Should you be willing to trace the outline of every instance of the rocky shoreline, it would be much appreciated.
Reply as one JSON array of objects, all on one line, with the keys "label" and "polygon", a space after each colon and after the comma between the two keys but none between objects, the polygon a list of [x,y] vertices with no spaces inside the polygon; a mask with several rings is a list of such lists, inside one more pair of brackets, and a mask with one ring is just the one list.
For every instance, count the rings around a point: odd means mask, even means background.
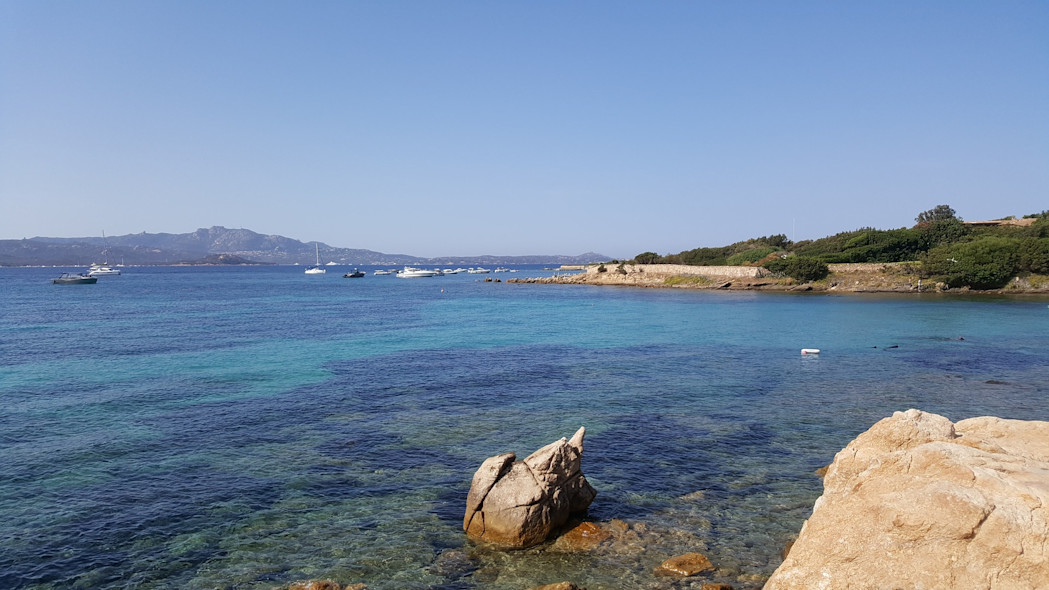
[{"label": "rocky shoreline", "polygon": [[[623,587],[688,588],[699,590],[787,590],[867,588],[934,588],[943,590],[1049,588],[1049,422],[980,417],[953,422],[942,416],[913,409],[882,419],[842,449],[821,473],[825,487],[794,542],[784,549],[783,561],[769,578],[743,575],[708,559],[701,536],[676,544],[694,547],[694,551],[670,557],[650,569],[649,578]],[[582,446],[582,428],[572,439],[555,442],[516,464],[504,454],[485,461],[475,476],[463,525],[468,534],[478,517],[486,520],[500,512],[517,512],[511,519],[542,521],[549,520],[533,508],[544,503],[557,505],[560,486],[577,476]],[[602,556],[646,555],[669,531],[650,530],[643,522],[591,522],[580,516],[553,531],[531,550],[570,559],[584,559],[601,568]],[[493,555],[508,554],[507,546],[522,547],[520,542],[493,544],[489,540],[470,533],[474,543],[462,549],[448,549],[436,556],[433,569],[481,586],[491,582],[506,583]],[[288,590],[366,590],[364,583],[342,585],[329,579],[293,583]],[[585,590],[585,580],[566,580],[545,586],[519,586],[533,590]],[[554,494],[536,502],[535,485],[549,482]],[[500,477],[505,477],[507,490],[484,499]],[[539,478],[512,476],[510,465],[522,472],[538,469]],[[702,495],[693,500],[702,507]]]},{"label": "rocky shoreline", "polygon": [[831,264],[829,277],[818,281],[799,283],[787,277],[777,277],[762,267],[705,266],[686,266],[682,265],[607,263],[602,265],[590,265],[582,272],[559,274],[548,277],[511,279],[506,282],[521,283],[605,285],[656,288],[669,288],[787,292],[848,293],[961,293],[984,294],[1049,294],[1049,277],[1037,275],[1014,278],[1005,288],[993,290],[947,289],[944,285],[918,278],[915,263]]}]

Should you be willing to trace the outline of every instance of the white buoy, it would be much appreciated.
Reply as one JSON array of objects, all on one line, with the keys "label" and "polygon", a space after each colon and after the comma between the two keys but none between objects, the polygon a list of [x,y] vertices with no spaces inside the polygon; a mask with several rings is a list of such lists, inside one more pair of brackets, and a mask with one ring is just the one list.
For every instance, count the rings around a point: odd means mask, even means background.
[{"label": "white buoy", "polygon": [[805,349],[801,349],[801,354],[804,355],[816,355],[820,354],[820,350],[819,349],[809,348],[803,348]]}]

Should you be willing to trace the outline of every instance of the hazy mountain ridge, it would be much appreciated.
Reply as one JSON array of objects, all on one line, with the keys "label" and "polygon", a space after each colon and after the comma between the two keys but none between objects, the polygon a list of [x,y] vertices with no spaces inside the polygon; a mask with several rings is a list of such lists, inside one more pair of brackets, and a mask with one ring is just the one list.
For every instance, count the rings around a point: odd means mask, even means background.
[{"label": "hazy mountain ridge", "polygon": [[59,265],[81,265],[106,261],[112,264],[157,265],[204,262],[218,255],[227,255],[259,263],[280,264],[313,264],[318,246],[322,263],[333,262],[349,265],[456,264],[577,264],[609,260],[605,256],[591,252],[576,256],[555,255],[505,256],[490,255],[425,258],[402,254],[389,254],[370,250],[333,247],[319,242],[304,242],[278,235],[264,235],[245,229],[228,229],[217,225],[183,234],[157,233],[142,233],[117,236],[65,238],[37,237],[18,240],[0,240],[0,266]]}]

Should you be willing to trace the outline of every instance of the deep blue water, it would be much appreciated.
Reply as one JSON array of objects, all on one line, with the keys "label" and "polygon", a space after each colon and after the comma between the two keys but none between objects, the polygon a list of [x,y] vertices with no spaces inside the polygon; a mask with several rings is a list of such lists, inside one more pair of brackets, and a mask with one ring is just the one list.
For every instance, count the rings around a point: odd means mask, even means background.
[{"label": "deep blue water", "polygon": [[[592,589],[651,586],[653,567],[672,555],[701,549],[719,568],[715,578],[743,587],[760,587],[822,490],[813,472],[869,425],[895,411],[917,408],[957,420],[980,415],[1049,420],[1049,302],[1044,298],[802,295],[493,283],[476,274],[405,280],[385,275],[343,280],[341,266],[322,276],[305,276],[300,267],[216,268],[145,267],[86,286],[51,286],[61,269],[0,269],[0,588],[276,588],[303,577],[367,583],[369,588],[524,588],[568,579]],[[545,549],[505,553],[473,550],[462,535],[461,521],[472,474],[486,457],[508,451],[525,454],[587,426],[583,470],[599,493],[589,515],[600,522],[618,518],[643,531],[644,552],[565,556]],[[451,549],[469,554],[469,563],[446,566]],[[533,266],[500,279],[550,274]],[[806,346],[824,350],[818,358],[800,357]]]}]

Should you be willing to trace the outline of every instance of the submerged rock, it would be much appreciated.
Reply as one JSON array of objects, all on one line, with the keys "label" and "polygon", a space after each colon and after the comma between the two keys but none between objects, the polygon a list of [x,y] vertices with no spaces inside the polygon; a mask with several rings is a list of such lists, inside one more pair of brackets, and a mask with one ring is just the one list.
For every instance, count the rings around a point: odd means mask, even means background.
[{"label": "submerged rock", "polygon": [[365,586],[362,584],[347,586],[344,588],[339,584],[332,580],[306,580],[292,583],[289,587],[289,590],[364,590]]},{"label": "submerged rock", "polygon": [[463,527],[469,538],[509,548],[521,548],[533,546],[542,542],[568,521],[570,514],[584,512],[597,494],[581,473],[581,458],[585,428],[580,428],[570,440],[563,438],[539,449],[522,461],[516,461],[515,453],[506,453],[486,459],[474,475],[468,497]]},{"label": "submerged rock", "polygon": [[1046,588],[1049,581],[1049,422],[1008,420],[991,417],[972,418],[953,424],[944,417],[910,409],[880,421],[837,454],[824,479],[824,491],[784,561],[767,582],[766,590],[793,588],[845,588],[866,587],[960,589],[981,588]]},{"label": "submerged rock", "polygon": [[431,574],[439,576],[449,580],[455,580],[464,577],[476,569],[476,567],[468,555],[463,551],[455,549],[446,549],[438,554],[434,561],[428,569]]},{"label": "submerged rock", "polygon": [[701,573],[714,570],[714,566],[705,555],[698,553],[688,553],[668,559],[655,569],[655,573],[658,575],[684,577],[689,577]]},{"label": "submerged rock", "polygon": [[559,536],[553,545],[554,549],[565,552],[573,552],[590,551],[612,537],[614,533],[593,522],[582,522]]}]

